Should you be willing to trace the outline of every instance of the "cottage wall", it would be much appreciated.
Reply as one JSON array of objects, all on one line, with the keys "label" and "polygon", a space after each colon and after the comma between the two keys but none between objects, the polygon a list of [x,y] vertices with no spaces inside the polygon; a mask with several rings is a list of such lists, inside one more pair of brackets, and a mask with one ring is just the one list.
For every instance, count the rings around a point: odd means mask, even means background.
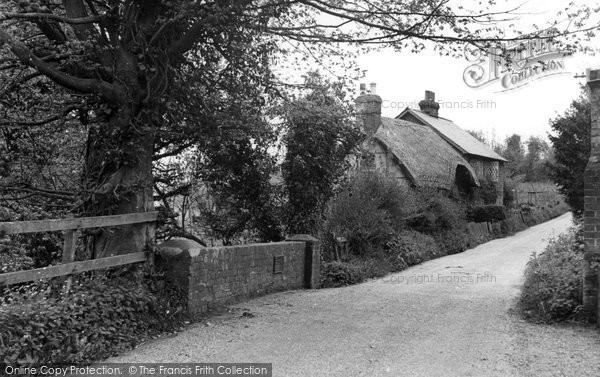
[{"label": "cottage wall", "polygon": [[481,184],[488,182],[492,182],[496,185],[496,189],[498,193],[498,197],[495,203],[499,205],[503,204],[503,191],[504,173],[502,163],[498,161],[475,156],[471,156],[468,160],[469,163],[473,168]]},{"label": "cottage wall", "polygon": [[385,148],[378,142],[371,140],[365,145],[368,152],[372,153],[374,166],[377,170],[383,173],[387,176],[398,180],[402,185],[409,186],[411,181],[396,159],[394,155]]}]

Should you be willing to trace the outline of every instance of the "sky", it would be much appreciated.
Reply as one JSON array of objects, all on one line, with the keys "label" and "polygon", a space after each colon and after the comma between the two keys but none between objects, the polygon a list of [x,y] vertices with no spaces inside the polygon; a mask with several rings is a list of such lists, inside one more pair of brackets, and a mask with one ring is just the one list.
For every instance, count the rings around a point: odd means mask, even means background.
[{"label": "sky", "polygon": [[[585,78],[573,77],[585,73],[586,68],[600,68],[600,55],[580,54],[564,58],[564,69],[555,70],[559,74],[533,81],[520,88],[505,92],[499,82],[479,88],[468,87],[463,80],[463,72],[471,63],[464,59],[444,57],[433,51],[425,51],[419,54],[382,50],[359,58],[358,62],[360,69],[366,71],[364,79],[360,82],[377,83],[377,93],[383,99],[382,116],[395,117],[407,106],[418,108],[418,102],[423,99],[425,90],[433,91],[440,105],[439,116],[450,119],[463,128],[471,130],[481,131],[489,138],[493,138],[499,141],[514,133],[520,134],[524,140],[531,136],[540,136],[545,137],[550,130],[549,120],[565,112],[573,100],[579,97]],[[523,5],[522,11],[528,14],[521,17],[518,25],[522,26],[556,17],[557,8],[568,5],[570,1],[554,0],[550,1],[532,0]],[[501,2],[502,7],[516,2]],[[593,0],[589,5],[595,2],[600,5],[600,0]],[[553,8],[549,8],[548,2],[552,4]],[[594,48],[600,44],[594,42]]]}]

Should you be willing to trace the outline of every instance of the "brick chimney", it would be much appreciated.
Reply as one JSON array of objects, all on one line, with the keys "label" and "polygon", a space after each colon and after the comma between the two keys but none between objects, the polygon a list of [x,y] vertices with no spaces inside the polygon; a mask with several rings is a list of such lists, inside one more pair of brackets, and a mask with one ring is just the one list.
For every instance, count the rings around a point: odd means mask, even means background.
[{"label": "brick chimney", "polygon": [[370,137],[376,132],[381,122],[381,110],[382,100],[380,96],[376,95],[376,84],[371,82],[369,91],[366,90],[366,84],[362,83],[360,86],[360,96],[355,101],[357,117],[365,134]]},{"label": "brick chimney", "polygon": [[435,102],[435,93],[431,91],[425,91],[425,99],[419,102],[419,106],[422,112],[426,113],[433,117],[438,117],[438,111],[440,107],[439,103]]}]

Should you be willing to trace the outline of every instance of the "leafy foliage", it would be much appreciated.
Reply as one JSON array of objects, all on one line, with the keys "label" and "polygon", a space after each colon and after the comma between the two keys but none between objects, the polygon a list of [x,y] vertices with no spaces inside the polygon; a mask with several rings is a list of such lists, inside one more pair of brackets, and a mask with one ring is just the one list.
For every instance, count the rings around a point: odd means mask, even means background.
[{"label": "leafy foliage", "polygon": [[473,222],[492,222],[505,220],[507,216],[506,209],[504,206],[490,205],[485,206],[473,206],[468,208],[467,213],[467,220]]},{"label": "leafy foliage", "polygon": [[[563,30],[533,26],[516,38],[508,37],[503,27],[494,23],[512,12],[492,12],[495,1],[483,2],[478,9],[457,11],[453,6],[432,1],[415,0],[377,4],[345,1],[336,2],[236,1],[201,2],[188,0],[58,1],[26,0],[0,3],[0,45],[2,81],[0,108],[5,118],[1,127],[9,126],[17,139],[26,140],[34,135],[38,142],[37,150],[43,151],[43,129],[68,121],[73,128],[85,136],[85,151],[76,157],[82,177],[65,191],[52,182],[33,188],[36,193],[51,191],[73,206],[76,213],[83,215],[106,215],[151,210],[155,201],[178,193],[187,183],[162,167],[172,157],[204,146],[203,141],[221,133],[230,141],[243,139],[250,144],[263,123],[246,119],[264,113],[266,103],[289,97],[290,79],[284,74],[317,62],[335,76],[353,76],[357,52],[355,46],[371,47],[378,45],[418,52],[426,48],[424,41],[434,42],[438,50],[454,55],[463,53],[463,40],[484,50],[505,51],[502,40],[528,40],[549,32],[548,37],[562,37],[567,47],[579,47],[574,32],[594,29],[589,16],[593,10],[588,5],[573,11],[570,26]],[[145,226],[131,226],[127,230],[94,234],[90,247],[99,256],[145,247],[152,232]],[[3,156],[0,166],[2,174],[12,167]],[[23,186],[6,188],[12,193],[22,193]],[[155,183],[162,188],[154,198]],[[125,237],[128,232],[136,237]]]},{"label": "leafy foliage", "polygon": [[525,159],[525,153],[521,139],[521,135],[513,134],[505,139],[505,145],[503,149],[503,155],[508,161],[505,165],[506,172],[507,176],[511,178],[521,173],[522,172],[524,157]]},{"label": "leafy foliage", "polygon": [[322,220],[326,204],[333,195],[335,186],[348,168],[346,158],[361,138],[361,134],[350,118],[351,112],[344,100],[345,95],[342,82],[330,82],[322,77],[318,72],[309,72],[305,79],[305,85],[310,90],[307,95],[282,106],[279,112],[284,119],[283,126],[286,131],[283,141],[286,148],[285,160],[282,165],[282,174],[287,195],[287,226],[289,234],[304,233],[315,234]]},{"label": "leafy foliage", "polygon": [[515,180],[521,179],[527,182],[536,182],[545,181],[549,179],[548,163],[553,160],[553,151],[543,138],[536,136],[531,136],[523,143],[521,136],[516,133],[506,138],[503,144],[497,146],[496,151],[509,161],[505,165],[505,172],[506,178]]},{"label": "leafy foliage", "polygon": [[421,189],[418,198],[418,215],[411,218],[408,223],[412,227],[420,231],[427,233],[432,233],[448,231],[463,232],[466,225],[466,214],[464,205],[431,189]]},{"label": "leafy foliage", "polygon": [[549,172],[547,167],[549,147],[546,141],[539,137],[531,136],[527,141],[527,153],[525,157],[523,170],[524,168],[525,180],[527,182],[536,182],[549,180]]},{"label": "leafy foliage", "polygon": [[324,263],[322,270],[322,287],[335,287],[356,284],[368,279],[384,276],[389,273],[401,271],[410,266],[444,255],[443,251],[438,246],[432,237],[415,231],[405,230],[397,234],[386,243],[381,250],[377,250],[370,255],[355,257],[346,262],[334,261]]},{"label": "leafy foliage", "polygon": [[554,134],[549,135],[554,151],[554,160],[549,166],[552,178],[559,187],[561,193],[565,196],[565,200],[573,209],[576,214],[580,214],[583,210],[583,174],[590,155],[590,136],[591,122],[590,103],[583,94],[579,99],[572,102],[570,107],[563,115],[552,120],[550,124]]},{"label": "leafy foliage", "polygon": [[337,237],[341,236],[346,238],[353,253],[357,255],[368,255],[371,251],[381,249],[382,245],[393,237],[394,232],[401,229],[404,219],[416,210],[416,199],[414,193],[409,189],[401,187],[397,181],[378,172],[369,170],[360,170],[352,176],[338,195],[331,201],[325,227],[326,231],[330,232]]},{"label": "leafy foliage", "polygon": [[485,205],[495,204],[499,194],[496,182],[486,180],[481,182],[481,186],[478,191],[479,196]]},{"label": "leafy foliage", "polygon": [[216,139],[207,142],[203,152],[198,156],[197,165],[197,177],[203,181],[208,187],[208,193],[213,199],[216,204],[212,207],[202,207],[201,212],[205,223],[213,235],[222,240],[224,244],[230,244],[245,231],[255,231],[261,241],[278,241],[283,238],[278,215],[279,209],[277,188],[271,184],[270,178],[274,171],[274,160],[268,153],[267,148],[269,144],[261,140],[255,140],[251,142],[246,139],[230,141],[222,139]]},{"label": "leafy foliage", "polygon": [[183,296],[174,287],[156,286],[161,281],[155,277],[149,277],[143,280],[122,277],[110,279],[103,277],[89,277],[82,275],[75,277],[71,292],[57,296],[45,283],[39,286],[23,287],[4,296],[0,311],[0,354],[4,363],[28,366],[41,363],[88,363],[106,358],[117,352],[127,350],[151,334],[172,329],[179,326],[181,320],[177,314],[182,312]]},{"label": "leafy foliage", "polygon": [[534,254],[528,263],[525,273],[525,281],[520,301],[521,306],[527,316],[535,319],[552,322],[577,318],[581,311],[582,305],[582,290],[583,242],[580,228],[574,228],[551,240],[542,254]]},{"label": "leafy foliage", "polygon": [[362,282],[365,278],[364,274],[361,270],[360,266],[355,263],[350,262],[332,261],[323,264],[321,275],[321,286],[325,288],[332,287],[337,287],[356,284]]},{"label": "leafy foliage", "polygon": [[438,232],[432,234],[438,246],[444,253],[449,255],[454,254],[460,253],[466,250],[471,246],[472,240],[468,237],[464,231],[462,232],[453,231],[449,230]]},{"label": "leafy foliage", "polygon": [[396,263],[396,271],[402,270],[401,266],[407,267],[414,265],[445,255],[445,251],[439,247],[433,237],[411,230],[405,230],[397,234],[397,235],[385,245],[386,253],[392,256]]},{"label": "leafy foliage", "polygon": [[504,179],[503,190],[503,205],[507,208],[511,208],[515,205],[516,195],[515,191],[517,186],[513,180],[509,178]]}]

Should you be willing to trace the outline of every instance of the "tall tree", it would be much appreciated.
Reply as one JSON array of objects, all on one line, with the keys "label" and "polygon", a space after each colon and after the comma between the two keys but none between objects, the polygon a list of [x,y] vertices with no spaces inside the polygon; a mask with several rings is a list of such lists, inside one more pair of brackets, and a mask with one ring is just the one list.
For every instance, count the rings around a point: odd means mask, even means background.
[{"label": "tall tree", "polygon": [[546,141],[539,137],[532,136],[526,141],[527,149],[527,153],[525,157],[524,166],[525,180],[530,182],[543,181],[548,180],[549,178],[546,161],[547,161],[547,155],[549,151],[549,147]]},{"label": "tall tree", "polygon": [[322,219],[327,201],[333,196],[335,186],[347,168],[346,159],[349,153],[357,144],[362,134],[351,119],[352,112],[348,104],[344,102],[345,96],[343,83],[326,81],[318,72],[309,72],[305,79],[305,85],[308,90],[306,95],[283,106],[280,110],[284,123],[285,135],[283,139],[286,150],[285,160],[282,165],[282,172],[288,203],[286,220],[288,232],[292,234],[299,233],[315,233]]},{"label": "tall tree", "polygon": [[517,175],[522,174],[525,155],[525,151],[521,139],[521,135],[514,134],[506,138],[504,145],[502,149],[502,154],[508,161],[506,165],[507,176],[512,178]]},{"label": "tall tree", "polygon": [[570,108],[562,115],[549,122],[553,132],[549,136],[554,152],[554,161],[549,163],[550,175],[559,187],[561,193],[565,196],[565,200],[573,209],[576,214],[581,215],[584,207],[584,185],[583,174],[590,155],[590,147],[591,111],[588,96],[584,94],[578,99],[572,102]]},{"label": "tall tree", "polygon": [[[59,89],[73,96],[81,110],[70,109],[66,100],[56,115],[72,116],[76,113],[82,123],[87,123],[87,138],[81,183],[75,210],[78,214],[95,215],[148,211],[154,208],[153,162],[177,154],[202,140],[206,134],[222,128],[248,130],[241,122],[219,123],[225,110],[236,98],[246,103],[264,100],[265,95],[278,93],[271,63],[282,63],[281,52],[298,51],[317,58],[346,56],[343,49],[337,49],[332,44],[390,45],[419,51],[426,47],[421,41],[439,43],[464,41],[485,49],[495,49],[503,39],[514,41],[538,38],[540,29],[527,34],[507,35],[501,26],[492,27],[494,20],[506,18],[506,13],[487,10],[468,12],[434,0],[412,0],[399,2],[353,1],[216,0],[212,1],[178,0],[27,0],[0,4],[0,46],[4,48],[0,57],[0,69],[12,74],[39,75],[53,81]],[[124,253],[142,248],[154,236],[151,225],[137,225],[94,234],[92,243],[95,256]],[[571,11],[573,29],[551,30],[551,36],[566,35],[598,27],[588,24],[591,7]],[[448,52],[459,52],[459,46],[453,44]],[[196,96],[199,101],[187,102],[190,96]]]}]

